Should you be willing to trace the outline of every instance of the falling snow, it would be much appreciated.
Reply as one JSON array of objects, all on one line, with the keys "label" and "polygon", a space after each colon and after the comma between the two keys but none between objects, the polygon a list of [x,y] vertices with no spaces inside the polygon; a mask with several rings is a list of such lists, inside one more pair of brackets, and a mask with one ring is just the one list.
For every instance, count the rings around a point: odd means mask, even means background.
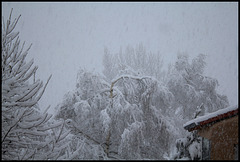
[{"label": "falling snow", "polygon": [[202,140],[195,131],[189,132],[183,128],[193,123],[197,126],[200,122],[230,111],[238,109],[238,13],[237,3],[232,2],[218,3],[168,3],[164,2],[122,3],[89,3],[85,2],[65,3],[17,3],[3,2],[2,8],[2,160],[80,160],[84,159],[107,160],[157,160],[197,160],[202,159]]}]

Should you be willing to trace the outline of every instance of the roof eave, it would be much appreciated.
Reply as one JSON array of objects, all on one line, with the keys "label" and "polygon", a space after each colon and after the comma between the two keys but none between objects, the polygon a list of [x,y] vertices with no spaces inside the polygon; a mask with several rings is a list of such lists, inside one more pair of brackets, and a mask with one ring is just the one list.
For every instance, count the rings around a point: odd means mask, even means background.
[{"label": "roof eave", "polygon": [[230,111],[226,113],[218,115],[218,116],[210,118],[210,119],[202,121],[196,124],[195,122],[188,125],[184,126],[184,129],[188,130],[190,132],[194,130],[196,130],[209,125],[220,121],[223,120],[234,117],[234,116],[238,115],[238,109],[232,111]]}]

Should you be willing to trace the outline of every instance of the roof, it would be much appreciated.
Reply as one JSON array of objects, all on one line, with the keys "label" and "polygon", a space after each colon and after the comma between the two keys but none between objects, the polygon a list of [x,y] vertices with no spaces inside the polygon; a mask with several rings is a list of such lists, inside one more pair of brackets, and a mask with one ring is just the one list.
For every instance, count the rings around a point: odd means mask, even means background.
[{"label": "roof", "polygon": [[218,111],[206,114],[207,115],[201,116],[199,117],[190,121],[189,121],[182,126],[186,129],[186,130],[191,131],[201,128],[201,127],[215,123],[225,119],[233,117],[237,115],[238,115],[238,105],[233,105],[235,106],[230,106],[226,108],[218,110]]}]

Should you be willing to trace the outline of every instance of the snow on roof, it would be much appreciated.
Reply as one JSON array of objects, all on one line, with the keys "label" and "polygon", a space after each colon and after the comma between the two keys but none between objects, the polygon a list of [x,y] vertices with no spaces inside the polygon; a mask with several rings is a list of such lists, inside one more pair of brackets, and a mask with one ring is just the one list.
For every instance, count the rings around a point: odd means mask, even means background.
[{"label": "snow on roof", "polygon": [[235,106],[230,106],[226,108],[218,110],[218,111],[206,114],[206,115],[198,117],[198,118],[191,120],[187,122],[183,125],[184,128],[190,130],[188,129],[194,128],[194,127],[199,125],[202,122],[218,116],[224,114],[238,109],[238,105],[233,105]]}]

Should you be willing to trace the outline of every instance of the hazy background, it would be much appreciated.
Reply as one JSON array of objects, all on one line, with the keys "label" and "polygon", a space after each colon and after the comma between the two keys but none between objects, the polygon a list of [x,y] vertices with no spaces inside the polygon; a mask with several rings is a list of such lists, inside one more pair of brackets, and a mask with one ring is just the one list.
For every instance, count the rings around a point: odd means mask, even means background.
[{"label": "hazy background", "polygon": [[6,21],[9,16],[11,8],[13,8],[12,18],[16,18],[21,13],[21,17],[15,31],[20,31],[20,38],[22,42],[26,40],[26,45],[33,43],[32,47],[27,58],[29,59],[34,58],[35,64],[39,66],[36,76],[46,83],[47,79],[51,74],[53,75],[44,94],[39,103],[41,107],[45,109],[49,105],[51,105],[51,112],[57,104],[61,102],[64,94],[75,89],[77,70],[81,67],[101,73],[102,71],[102,58],[105,46],[113,53],[117,53],[122,46],[123,51],[128,44],[135,47],[138,43],[142,42],[147,51],[151,51],[155,53],[158,51],[163,55],[165,67],[170,63],[174,63],[178,52],[187,52],[191,59],[201,53],[207,54],[207,65],[205,75],[216,78],[219,82],[218,93],[227,95],[231,106],[238,103],[238,3],[214,3],[198,3],[189,3],[177,2],[173,3],[161,2],[115,3],[80,2],[76,3],[36,2],[32,3],[26,2],[12,3],[6,2],[2,4],[2,15]]}]

